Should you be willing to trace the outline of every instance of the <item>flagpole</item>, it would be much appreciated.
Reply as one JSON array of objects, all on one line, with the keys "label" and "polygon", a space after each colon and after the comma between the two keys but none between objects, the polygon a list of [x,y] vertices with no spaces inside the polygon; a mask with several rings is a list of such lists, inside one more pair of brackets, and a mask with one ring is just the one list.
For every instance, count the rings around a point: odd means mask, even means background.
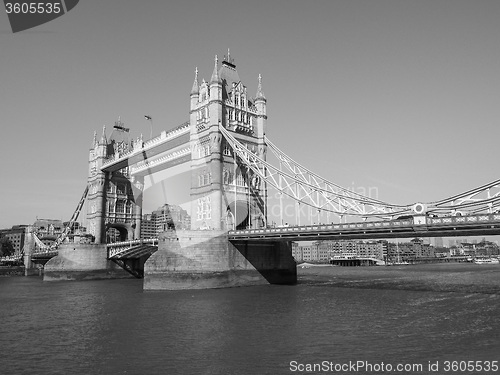
[{"label": "flagpole", "polygon": [[150,139],[152,139],[153,123],[152,117],[148,115],[146,115],[144,116],[146,120],[150,121],[151,128],[150,129]]}]

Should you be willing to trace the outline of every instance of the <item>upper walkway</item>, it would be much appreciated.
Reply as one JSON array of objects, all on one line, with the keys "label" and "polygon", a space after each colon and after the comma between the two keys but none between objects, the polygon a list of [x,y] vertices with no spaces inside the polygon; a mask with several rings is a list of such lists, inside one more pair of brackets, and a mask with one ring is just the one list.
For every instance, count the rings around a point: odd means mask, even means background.
[{"label": "upper walkway", "polygon": [[[169,131],[164,131],[157,137],[142,143],[137,143],[130,151],[120,154],[116,154],[115,157],[106,161],[100,169],[105,172],[111,172],[119,170],[126,167],[137,165],[130,173],[137,174],[154,165],[159,165],[167,162],[171,162],[175,159],[183,158],[182,162],[190,161],[189,136],[190,127],[188,122],[181,125]],[[164,154],[169,151],[174,151],[168,155]]]}]

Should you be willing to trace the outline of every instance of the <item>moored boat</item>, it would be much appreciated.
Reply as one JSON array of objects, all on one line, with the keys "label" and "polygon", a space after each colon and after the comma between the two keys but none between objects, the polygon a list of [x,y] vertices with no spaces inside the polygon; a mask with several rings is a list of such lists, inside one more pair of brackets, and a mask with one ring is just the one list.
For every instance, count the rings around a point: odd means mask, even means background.
[{"label": "moored boat", "polygon": [[475,258],[474,261],[475,264],[500,264],[500,263],[499,259],[495,258]]}]

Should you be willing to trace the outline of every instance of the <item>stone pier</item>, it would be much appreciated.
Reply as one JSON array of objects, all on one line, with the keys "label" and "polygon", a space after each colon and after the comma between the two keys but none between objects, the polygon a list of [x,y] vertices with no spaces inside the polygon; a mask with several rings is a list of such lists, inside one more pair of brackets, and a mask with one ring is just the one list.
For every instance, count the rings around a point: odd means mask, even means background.
[{"label": "stone pier", "polygon": [[234,244],[228,241],[227,231],[178,230],[164,232],[159,235],[159,249],[146,262],[144,266],[144,290],[169,290],[219,288],[245,286],[273,284],[297,284],[296,264],[291,254],[291,242],[250,242],[244,241]]},{"label": "stone pier", "polygon": [[115,263],[107,259],[107,254],[106,245],[102,244],[70,244],[62,244],[58,249],[58,255],[48,261],[45,265],[43,279],[45,281],[74,280],[108,279],[125,278],[133,278],[133,276]]}]

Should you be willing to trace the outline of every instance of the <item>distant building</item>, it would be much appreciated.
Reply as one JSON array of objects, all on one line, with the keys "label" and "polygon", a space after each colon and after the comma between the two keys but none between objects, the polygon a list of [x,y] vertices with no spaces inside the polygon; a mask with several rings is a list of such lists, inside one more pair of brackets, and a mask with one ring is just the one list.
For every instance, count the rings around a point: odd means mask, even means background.
[{"label": "distant building", "polygon": [[499,247],[496,243],[483,239],[483,240],[475,245],[476,255],[481,256],[493,256],[500,255],[500,251]]},{"label": "distant building", "polygon": [[424,243],[422,239],[416,238],[409,242],[403,243],[388,243],[387,258],[385,259],[389,262],[404,261],[411,261],[415,260],[419,258],[433,258],[436,256],[434,247],[432,245]]},{"label": "distant building", "polygon": [[158,234],[168,229],[190,229],[191,219],[186,210],[177,205],[172,205],[166,204],[149,214],[143,215],[141,223],[141,238],[148,238],[157,237]]},{"label": "distant building", "polygon": [[33,228],[34,232],[44,245],[50,246],[55,243],[56,239],[63,233],[64,227],[62,220],[52,219],[38,219],[33,223]]},{"label": "distant building", "polygon": [[7,229],[0,229],[0,237],[6,237],[11,243],[13,247],[14,251],[14,255],[18,255],[22,253],[25,241],[26,225],[17,225]]},{"label": "distant building", "polygon": [[292,255],[296,261],[311,261],[328,263],[330,259],[337,258],[344,258],[348,259],[361,258],[370,258],[383,259],[384,255],[384,248],[387,248],[386,243],[382,241],[370,242],[343,240],[335,241],[328,240],[313,242],[312,244],[304,245],[294,242],[292,245]]},{"label": "distant building", "polygon": [[146,238],[153,238],[157,236],[158,235],[156,227],[156,218],[155,216],[154,218],[152,214],[145,214],[147,215],[143,215],[143,218],[141,222],[141,238],[145,239]]}]

